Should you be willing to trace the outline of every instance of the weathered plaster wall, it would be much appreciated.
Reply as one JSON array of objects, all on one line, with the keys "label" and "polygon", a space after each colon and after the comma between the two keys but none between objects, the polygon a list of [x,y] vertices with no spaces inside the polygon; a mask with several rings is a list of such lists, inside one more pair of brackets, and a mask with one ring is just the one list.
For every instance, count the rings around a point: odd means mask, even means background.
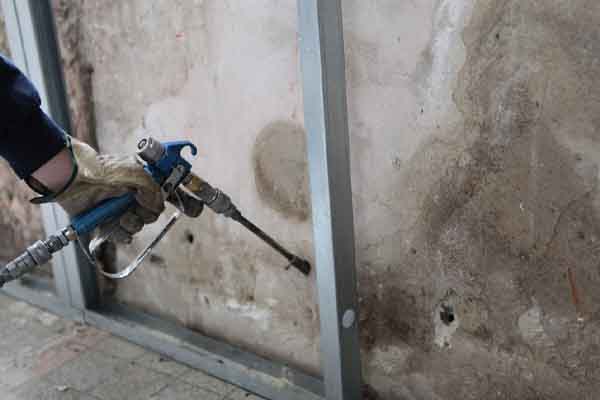
[{"label": "weathered plaster wall", "polygon": [[[362,344],[365,376],[386,399],[534,399],[593,398],[598,389],[599,257],[598,127],[600,54],[599,35],[600,3],[589,0],[422,0],[344,0],[352,168],[361,305]],[[72,2],[81,5],[81,54],[91,63],[97,133],[102,151],[129,151],[146,131],[161,139],[190,138],[200,147],[194,169],[227,191],[247,215],[301,254],[311,259],[311,229],[302,126],[302,108],[297,55],[295,1],[132,1]],[[292,271],[282,273],[283,261],[237,225],[206,212],[201,219],[183,222],[162,245],[154,260],[117,288],[116,298],[177,320],[190,327],[313,371],[318,371],[318,316],[313,278],[307,280]],[[134,242],[137,249],[159,229],[153,226]],[[133,249],[120,253],[131,258]]]},{"label": "weathered plaster wall", "polygon": [[598,27],[599,3],[587,1],[503,1],[359,2],[346,1],[354,183],[366,371],[376,386],[409,398],[475,399],[592,398],[597,389],[598,275],[598,135],[599,88],[595,81],[599,66]]},{"label": "weathered plaster wall", "polygon": [[[294,2],[263,1],[258,3],[209,1],[112,1],[108,2],[73,2],[81,11],[81,54],[93,67],[92,78],[98,142],[104,152],[133,152],[138,139],[147,132],[162,140],[189,138],[199,147],[199,155],[193,162],[196,171],[228,193],[245,214],[296,252],[310,258],[312,250],[301,99],[296,48],[296,11]],[[190,327],[214,336],[222,337],[267,355],[292,361],[314,371],[318,369],[318,324],[313,281],[293,271],[285,271],[285,260],[235,223],[207,211],[201,218],[182,222],[161,245],[157,255],[134,276],[117,287],[116,298],[177,320]],[[154,225],[138,237],[132,248],[121,254],[121,261],[130,257],[160,229]]]}]

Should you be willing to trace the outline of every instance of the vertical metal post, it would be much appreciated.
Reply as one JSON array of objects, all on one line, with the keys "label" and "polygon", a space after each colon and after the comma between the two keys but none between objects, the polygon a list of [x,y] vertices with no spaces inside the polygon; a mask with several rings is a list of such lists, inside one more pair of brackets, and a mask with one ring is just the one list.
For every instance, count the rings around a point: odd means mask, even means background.
[{"label": "vertical metal post", "polygon": [[[32,80],[39,92],[42,102],[42,108],[61,126],[68,132],[70,131],[70,121],[60,58],[51,6],[48,0],[1,0],[6,19],[7,32],[13,61]],[[55,285],[58,296],[68,305],[82,310],[97,301],[97,288],[94,272],[78,253],[77,249],[72,245],[54,256],[52,264]],[[46,232],[52,233],[69,224],[69,219],[60,207],[53,205],[42,205],[42,216]]]},{"label": "vertical metal post", "polygon": [[361,369],[358,333],[355,260],[354,255],[354,233],[349,151],[342,13],[340,0],[298,0],[299,24],[299,42],[303,84],[305,122],[308,138],[307,143],[312,201],[314,240],[320,313],[322,366],[327,399],[336,400],[361,399]]}]

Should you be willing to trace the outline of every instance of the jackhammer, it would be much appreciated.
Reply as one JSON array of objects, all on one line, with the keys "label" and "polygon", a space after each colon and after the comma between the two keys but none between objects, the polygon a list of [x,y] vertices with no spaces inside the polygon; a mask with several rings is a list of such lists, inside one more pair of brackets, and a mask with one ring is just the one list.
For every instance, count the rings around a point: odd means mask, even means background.
[{"label": "jackhammer", "polygon": [[[178,211],[174,213],[160,232],[127,267],[116,273],[109,273],[98,267],[100,272],[108,278],[119,279],[129,276],[173,226],[180,216],[180,211],[190,217],[198,217],[204,204],[217,214],[221,214],[238,222],[265,242],[287,259],[289,266],[293,266],[305,275],[309,275],[311,268],[310,262],[291,253],[271,237],[243,216],[227,194],[214,187],[191,171],[191,164],[181,156],[181,151],[188,146],[194,156],[197,152],[195,145],[188,141],[159,142],[149,137],[138,142],[137,156],[145,163],[144,168],[160,186],[164,197],[177,206]],[[133,192],[118,197],[106,200],[71,219],[71,224],[44,240],[37,241],[24,252],[0,270],[0,288],[7,282],[17,279],[51,260],[52,254],[59,251],[72,241],[77,241],[92,264],[97,265],[95,261],[97,251],[116,229],[120,217],[136,203]],[[80,238],[84,237],[102,224],[111,224],[116,228],[107,230],[106,234],[91,241],[88,248],[82,245]],[[196,201],[185,201],[190,198]]]}]

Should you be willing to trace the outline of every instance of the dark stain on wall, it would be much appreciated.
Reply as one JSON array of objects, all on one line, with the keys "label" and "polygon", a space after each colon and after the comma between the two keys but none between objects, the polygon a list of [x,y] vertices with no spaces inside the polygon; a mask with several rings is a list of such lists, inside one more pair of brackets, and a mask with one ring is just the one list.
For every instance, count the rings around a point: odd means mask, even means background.
[{"label": "dark stain on wall", "polygon": [[287,217],[301,221],[307,220],[310,215],[309,185],[306,155],[305,133],[301,126],[285,121],[276,121],[266,126],[259,134],[254,145],[253,163],[257,190],[261,199],[273,209]]},{"label": "dark stain on wall", "polygon": [[[420,200],[420,213],[409,235],[403,231],[381,237],[360,255],[361,337],[367,361],[372,347],[410,346],[414,351],[407,362],[411,373],[424,374],[436,394],[445,399],[486,398],[562,399],[566,396],[593,396],[600,386],[598,333],[600,309],[600,193],[597,188],[600,120],[599,43],[600,3],[583,0],[565,3],[504,1],[478,1],[463,37],[467,54],[453,98],[465,121],[460,132],[447,132],[443,139],[458,137],[438,169],[423,179],[422,170],[429,170],[429,151],[440,138],[428,139],[407,163],[399,185],[415,187]],[[455,292],[458,299],[453,311],[459,326],[448,350],[433,346],[435,307],[449,289]],[[532,308],[542,310],[532,318],[538,333],[529,337],[519,325],[519,318]],[[571,267],[581,302],[579,313],[566,274]],[[390,254],[388,259],[376,258],[374,253]]]}]

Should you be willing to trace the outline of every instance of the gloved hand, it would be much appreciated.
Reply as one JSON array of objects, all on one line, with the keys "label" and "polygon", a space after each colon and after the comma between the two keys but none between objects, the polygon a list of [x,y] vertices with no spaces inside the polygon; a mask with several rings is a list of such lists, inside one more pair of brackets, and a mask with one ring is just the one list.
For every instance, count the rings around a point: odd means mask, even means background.
[{"label": "gloved hand", "polygon": [[133,234],[139,232],[145,224],[154,222],[164,209],[164,200],[159,185],[155,183],[149,174],[145,172],[142,165],[132,156],[99,155],[92,147],[71,137],[71,147],[73,159],[76,166],[75,175],[65,189],[55,196],[41,197],[36,203],[55,201],[72,217],[94,206],[105,199],[119,196],[129,192],[134,192],[138,205],[123,215],[120,219],[118,227],[110,226],[100,227],[99,235],[103,235],[107,229],[115,230],[111,237],[115,242],[129,243]]}]

